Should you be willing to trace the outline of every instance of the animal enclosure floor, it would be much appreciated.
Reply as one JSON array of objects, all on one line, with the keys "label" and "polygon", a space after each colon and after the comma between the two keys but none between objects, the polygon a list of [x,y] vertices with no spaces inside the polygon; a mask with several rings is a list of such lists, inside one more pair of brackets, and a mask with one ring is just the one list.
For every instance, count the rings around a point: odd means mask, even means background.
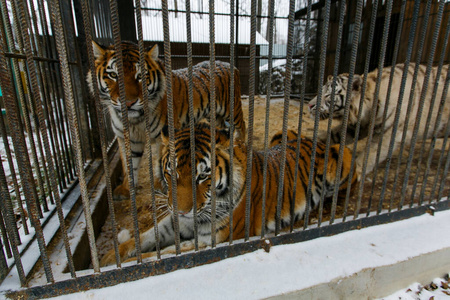
[{"label": "animal enclosure floor", "polygon": [[[437,191],[431,193],[433,184],[437,175],[438,183],[437,188],[439,190],[444,163],[439,171],[438,162],[441,154],[442,140],[437,140],[431,166],[428,176],[424,177],[424,173],[428,152],[424,155],[419,169],[418,164],[419,157],[418,152],[422,144],[417,144],[415,154],[411,166],[409,179],[405,186],[405,193],[401,193],[402,186],[406,172],[408,151],[404,151],[399,167],[398,164],[398,154],[393,157],[387,179],[384,201],[379,205],[380,193],[383,186],[384,173],[386,162],[380,164],[375,180],[373,173],[367,174],[362,191],[359,185],[353,188],[353,194],[349,197],[347,209],[344,202],[338,202],[336,206],[336,218],[343,218],[345,211],[348,218],[352,218],[356,210],[360,213],[366,213],[370,210],[373,215],[380,205],[382,209],[396,210],[402,200],[404,208],[411,204],[411,199],[417,203],[423,184],[426,183],[424,198],[426,202],[437,197]],[[141,167],[139,177],[140,181],[136,198],[139,228],[140,232],[144,231],[153,226],[153,214],[151,210],[151,193],[147,167]],[[254,112],[253,149],[262,151],[264,147],[265,113],[265,97],[255,97]],[[128,229],[133,237],[133,218],[131,214],[131,204],[129,200],[114,202],[116,225],[119,233],[122,229]],[[283,99],[272,99],[270,105],[269,132],[269,141],[273,134],[282,129],[284,104]],[[109,215],[97,241],[97,245],[100,257],[113,248],[112,229]],[[298,125],[300,102],[296,100],[291,100],[289,105],[288,128],[297,131]],[[310,117],[307,105],[304,105],[301,134],[307,137],[313,138],[314,122]],[[328,199],[324,202],[322,221],[324,222],[330,219],[332,206],[332,202]],[[311,211],[309,219],[310,223],[317,223],[319,217],[318,210],[316,209]],[[243,99],[243,108],[247,126],[248,126],[248,99]],[[444,180],[442,197],[447,196],[450,191],[448,180]],[[328,120],[319,121],[319,130],[323,131],[327,130]],[[416,174],[419,174],[414,198],[411,195]],[[393,197],[394,179],[398,167],[398,182]],[[429,148],[430,141],[426,141],[425,149]],[[448,152],[448,145],[445,150],[444,161]],[[140,166],[148,166],[144,160]],[[302,221],[295,225],[302,226]],[[338,123],[334,120],[333,126]]]}]

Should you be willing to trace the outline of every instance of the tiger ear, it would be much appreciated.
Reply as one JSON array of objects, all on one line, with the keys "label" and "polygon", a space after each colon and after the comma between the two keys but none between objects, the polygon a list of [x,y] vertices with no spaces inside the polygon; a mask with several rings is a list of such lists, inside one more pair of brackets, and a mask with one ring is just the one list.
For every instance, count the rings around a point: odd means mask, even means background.
[{"label": "tiger ear", "polygon": [[92,43],[93,51],[95,59],[97,59],[102,56],[103,56],[106,50],[106,48],[104,47],[92,40]]},{"label": "tiger ear", "polygon": [[360,75],[354,74],[352,87],[353,91],[359,91],[362,84],[362,79]]},{"label": "tiger ear", "polygon": [[150,59],[157,60],[158,58],[159,52],[159,48],[157,44],[155,44],[147,53],[148,57],[152,58]]},{"label": "tiger ear", "polygon": [[328,75],[327,80],[328,81],[332,81],[333,79],[333,75]]}]

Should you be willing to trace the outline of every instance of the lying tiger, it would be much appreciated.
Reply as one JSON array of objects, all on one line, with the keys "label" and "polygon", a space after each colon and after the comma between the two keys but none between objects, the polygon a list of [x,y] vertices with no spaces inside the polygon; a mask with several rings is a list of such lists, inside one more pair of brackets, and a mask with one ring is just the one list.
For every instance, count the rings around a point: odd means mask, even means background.
[{"label": "lying tiger", "polygon": [[[216,198],[216,242],[220,243],[229,240],[229,225],[230,193],[233,199],[233,239],[244,239],[245,231],[244,221],[245,215],[246,189],[247,149],[243,141],[236,138],[233,150],[234,156],[233,190],[230,189],[229,167],[230,163],[229,134],[222,129],[216,133],[216,172],[215,176]],[[290,210],[293,200],[294,171],[298,168],[294,213],[294,222],[301,219],[304,213],[306,204],[306,191],[310,169],[312,141],[302,136],[299,163],[295,164],[297,133],[289,131],[286,153],[286,165],[281,214],[281,226],[290,225],[291,215]],[[205,123],[198,123],[195,128],[196,186],[199,247],[205,247],[211,243],[211,172],[210,125]],[[175,133],[177,188],[177,199],[181,244],[181,251],[193,250],[194,226],[190,148],[190,133],[188,128]],[[268,176],[266,186],[265,226],[266,232],[275,231],[276,222],[277,193],[280,168],[281,148],[280,144],[281,134],[274,135],[268,157]],[[330,197],[334,191],[339,145],[331,146],[327,170],[326,182],[323,182],[325,144],[319,143],[316,148],[315,171],[310,201],[312,206],[317,206],[323,192],[326,197]],[[171,213],[158,222],[158,230],[162,247],[167,247],[161,254],[174,253],[174,230],[172,220],[173,209],[170,172],[168,141],[167,133],[163,130],[162,156],[160,160],[159,173],[165,189],[168,193],[168,207]],[[264,152],[253,151],[252,166],[250,229],[250,236],[256,236],[261,234],[262,198],[262,176]],[[356,176],[349,178],[351,154],[347,147],[344,151],[342,174],[339,184],[339,192],[345,193],[348,183],[354,186],[357,180]],[[155,247],[155,230],[151,228],[140,235],[140,243],[143,252],[153,251]],[[120,257],[122,261],[135,256],[135,240],[131,239],[119,245]],[[101,265],[107,265],[115,262],[115,254],[113,249],[102,258]],[[146,253],[143,257],[151,257],[155,253]]]},{"label": "lying tiger", "polygon": [[[387,159],[389,146],[392,134],[398,100],[404,69],[404,64],[395,65],[391,92],[387,110],[387,118],[383,126],[383,115],[388,97],[387,93],[391,71],[391,67],[385,67],[382,72],[380,89],[376,111],[373,137],[370,147],[369,157],[366,172],[371,172],[375,166],[376,156],[380,138],[382,138],[381,150],[379,164]],[[436,121],[448,71],[449,65],[444,65],[440,74],[437,74],[438,68],[433,66],[425,97],[424,107],[418,133],[418,137],[424,137],[426,122],[430,110],[432,110],[432,116],[429,129],[426,138],[431,138],[435,132],[437,137],[444,137],[447,124],[450,117],[450,93],[447,94],[443,109],[442,122],[436,127]],[[323,87],[321,106],[317,108],[317,96],[309,102],[310,113],[313,119],[318,109],[321,119],[334,118],[340,119],[344,116],[345,100],[349,78],[348,74],[342,74],[337,77],[335,91],[334,112],[331,116],[331,100],[333,76],[329,76],[327,82]],[[374,70],[367,75],[367,85],[361,111],[362,116],[358,146],[356,154],[358,169],[362,169],[364,158],[364,152],[366,147],[370,124],[370,113],[374,101],[378,70]],[[353,79],[348,122],[346,133],[346,143],[349,144],[354,142],[362,90],[363,76],[355,74]],[[399,118],[398,128],[395,138],[393,152],[400,148],[406,117],[408,104],[411,93],[415,64],[410,64],[407,70],[407,77],[402,105]],[[420,65],[418,72],[417,83],[414,91],[410,118],[407,130],[406,144],[409,145],[412,138],[426,71],[426,66]],[[331,137],[332,143],[340,143],[342,123],[332,129]],[[434,105],[430,107],[434,86],[439,79],[439,84]],[[323,134],[319,139],[325,140],[327,135]]]},{"label": "lying tiger", "polygon": [[[148,104],[150,113],[150,127],[152,142],[158,143],[161,130],[168,121],[166,86],[166,77],[163,63],[158,58],[158,45],[154,46],[145,53],[146,69],[143,75],[140,69],[138,45],[130,42],[123,42],[121,46],[122,50],[126,106],[128,111],[130,138],[134,183],[138,184],[138,173],[140,161],[143,155],[146,137],[144,111],[144,105]],[[117,57],[113,46],[105,47],[93,42],[93,47],[95,59],[95,73],[100,99],[110,113],[112,128],[118,139],[120,149],[123,171],[127,170],[122,119],[121,106],[119,99],[119,91],[117,61]],[[193,66],[193,89],[194,123],[209,116],[210,108],[209,98],[210,86],[209,62],[206,61]],[[223,126],[230,121],[230,92],[231,68],[228,63],[217,61],[215,67],[216,109],[216,116],[219,123]],[[173,107],[174,113],[174,124],[176,128],[183,128],[189,125],[188,96],[188,69],[180,69],[172,72]],[[235,85],[234,90],[234,120],[237,137],[245,139],[245,123],[242,112],[239,70],[234,68]],[[122,184],[115,188],[113,196],[117,199],[127,198],[129,194],[128,172],[125,172],[125,177]],[[146,77],[149,98],[144,102],[141,80]],[[94,85],[91,72],[87,76],[89,86],[92,93],[94,92]]]}]

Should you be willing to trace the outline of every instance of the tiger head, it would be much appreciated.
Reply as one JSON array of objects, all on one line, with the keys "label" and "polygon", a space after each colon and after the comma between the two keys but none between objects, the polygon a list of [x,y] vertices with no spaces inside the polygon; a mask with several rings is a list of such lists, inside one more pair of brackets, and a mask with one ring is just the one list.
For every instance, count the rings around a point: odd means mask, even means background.
[{"label": "tiger head", "polygon": [[[147,70],[143,73],[140,69],[138,45],[125,41],[121,43],[123,63],[123,70],[126,106],[128,110],[128,116],[131,123],[142,120],[144,113],[144,106],[142,87],[142,78],[146,76],[149,99],[148,105],[157,105],[164,94],[165,90],[165,80],[163,68],[158,58],[158,48],[157,44],[145,53],[145,62]],[[95,76],[97,83],[100,98],[103,103],[108,109],[121,117],[121,108],[119,92],[117,57],[114,46],[104,47],[92,41],[95,60]],[[90,71],[87,78],[91,91],[94,92],[94,82]]]},{"label": "tiger head", "polygon": [[[241,142],[237,139],[234,148],[235,156],[233,166],[233,191],[230,190],[230,164],[229,133],[225,130],[216,130],[216,162],[215,175],[211,173],[211,135],[209,123],[200,122],[195,127],[195,189],[197,214],[200,224],[210,223],[212,212],[211,186],[212,176],[215,176],[216,212],[216,219],[219,221],[227,216],[231,206],[234,208],[244,194],[244,180],[246,165],[246,155],[241,151],[243,147]],[[175,130],[175,162],[177,207],[180,218],[185,221],[192,221],[194,216],[194,207],[192,181],[192,173],[190,139],[190,129]],[[159,177],[164,190],[168,195],[168,209],[173,212],[172,180],[171,176],[172,168],[170,160],[169,141],[167,126],[162,129],[162,141],[161,156],[159,166]],[[233,201],[230,205],[230,196]]]},{"label": "tiger head", "polygon": [[[317,107],[317,96],[312,99],[308,104],[310,112],[312,118],[315,118],[316,110],[319,109],[319,115],[321,120],[326,119],[331,117],[336,118],[342,118],[344,115],[345,101],[347,90],[349,74],[345,73],[337,76],[335,85],[334,98],[334,109],[332,112],[331,102],[333,87],[333,75],[328,76],[327,82],[322,88],[322,100],[319,107]],[[351,107],[358,103],[359,103],[360,93],[362,82],[362,77],[356,74],[354,74],[353,81],[351,97]]]}]

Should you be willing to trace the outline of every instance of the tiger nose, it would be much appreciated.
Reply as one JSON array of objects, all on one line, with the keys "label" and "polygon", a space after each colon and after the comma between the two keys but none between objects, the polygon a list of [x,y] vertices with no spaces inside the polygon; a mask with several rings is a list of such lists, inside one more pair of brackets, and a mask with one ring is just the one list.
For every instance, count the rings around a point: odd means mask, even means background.
[{"label": "tiger nose", "polygon": [[126,101],[126,105],[129,109],[130,108],[139,100],[135,99],[137,100],[130,100],[132,101],[128,100]]}]

